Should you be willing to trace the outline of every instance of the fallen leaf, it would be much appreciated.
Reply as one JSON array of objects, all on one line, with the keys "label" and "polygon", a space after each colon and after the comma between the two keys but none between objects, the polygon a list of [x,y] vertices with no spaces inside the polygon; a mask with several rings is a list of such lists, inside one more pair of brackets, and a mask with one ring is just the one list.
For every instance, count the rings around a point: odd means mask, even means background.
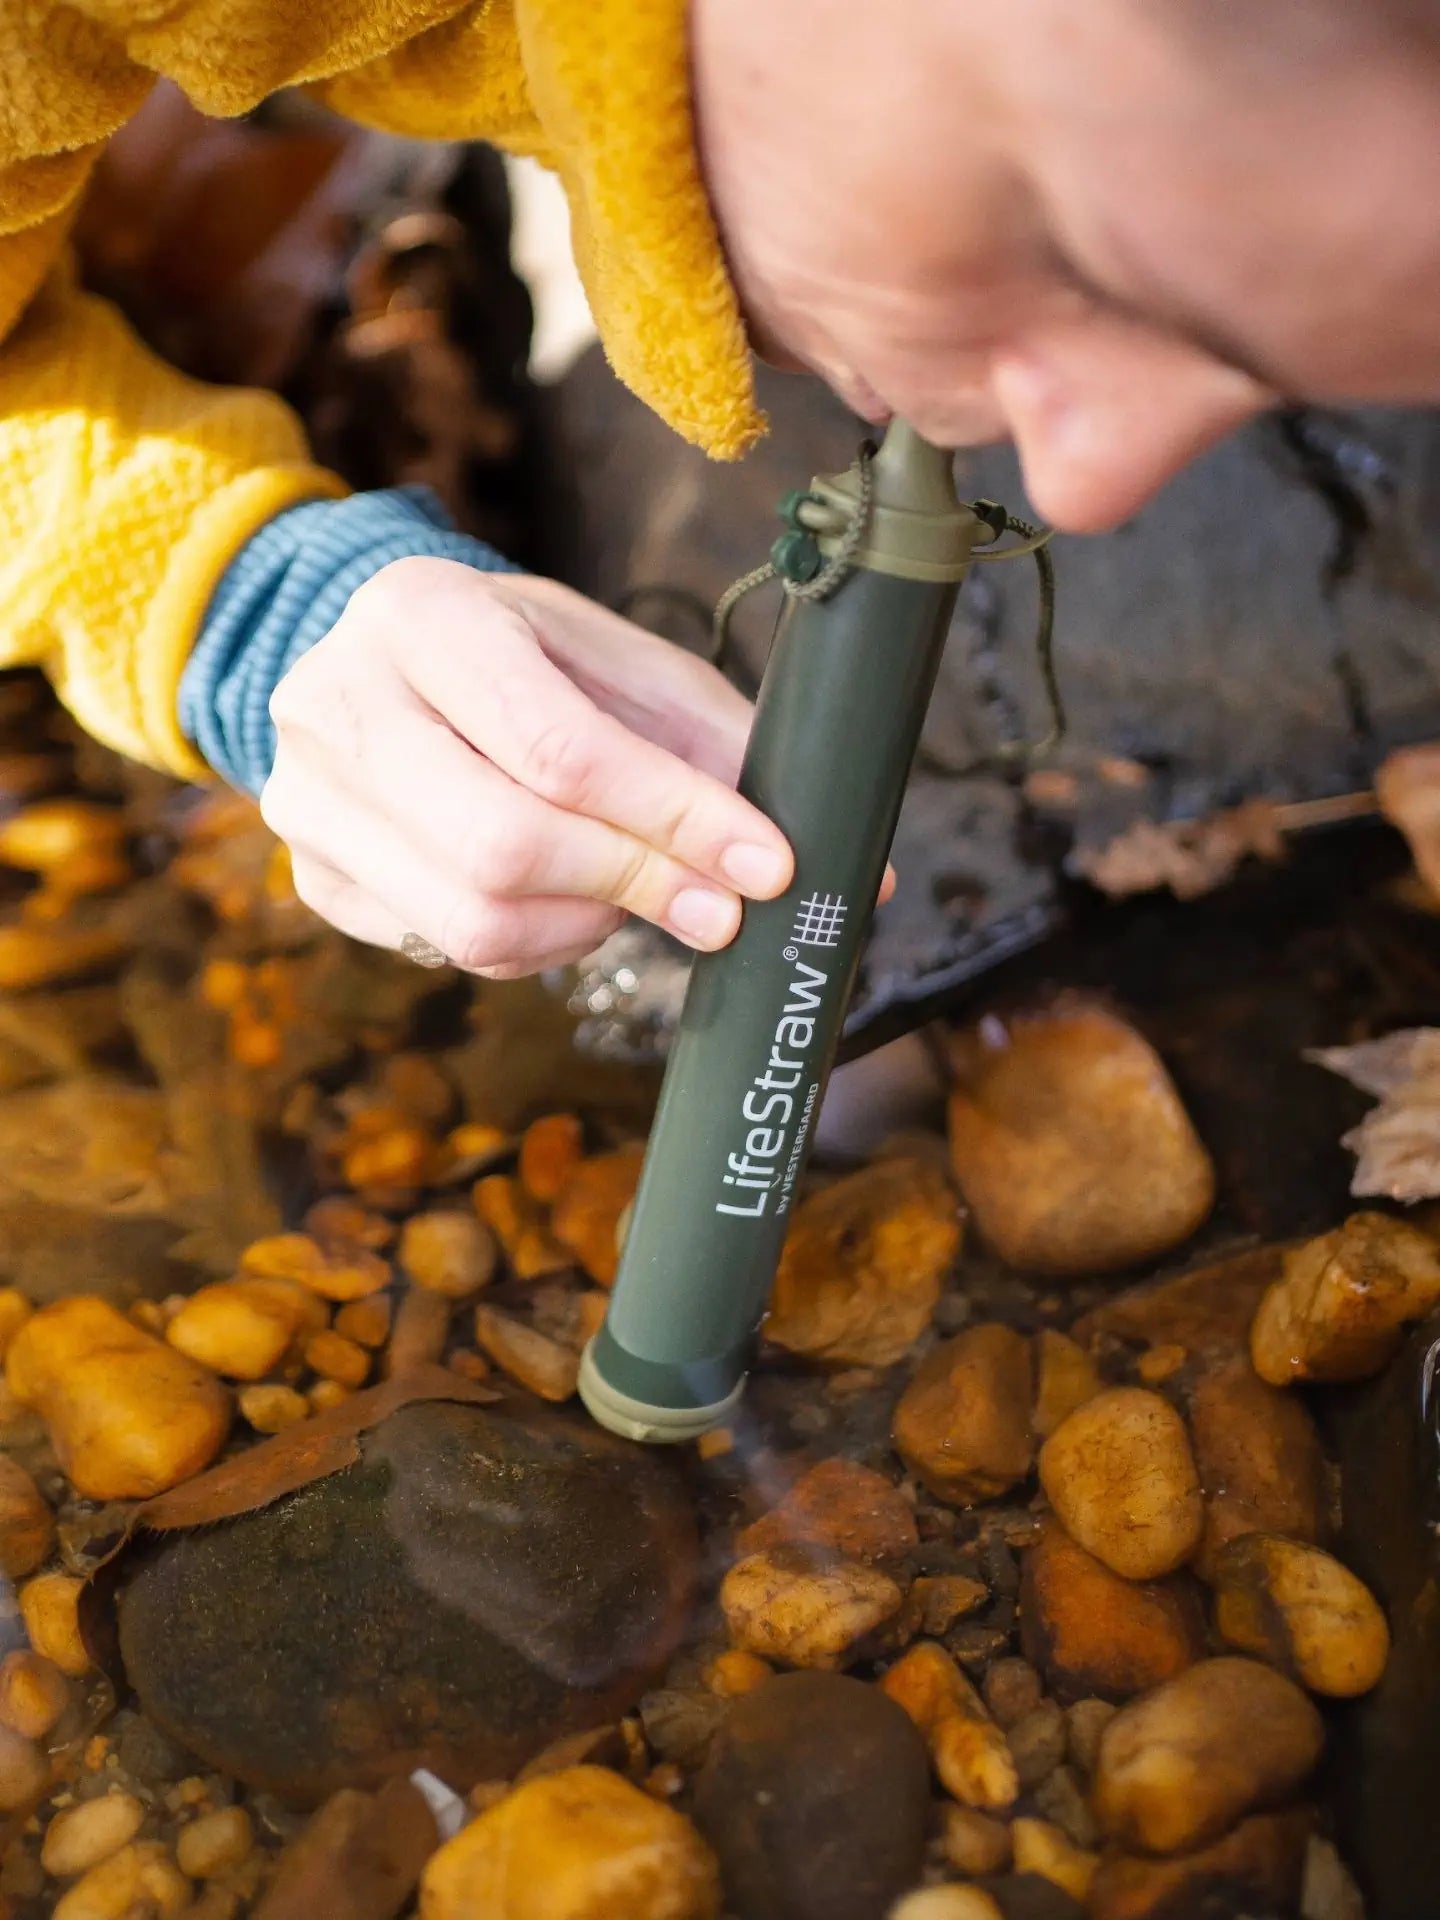
[{"label": "fallen leaf", "polygon": [[1357,1196],[1383,1196],[1405,1204],[1440,1196],[1440,1028],[1412,1028],[1356,1045],[1308,1051],[1304,1057],[1379,1099],[1377,1107],[1342,1138],[1342,1144],[1358,1156],[1350,1191]]},{"label": "fallen leaf", "polygon": [[1077,848],[1070,858],[1073,869],[1110,897],[1115,898],[1166,888],[1182,901],[1197,898],[1225,884],[1249,856],[1275,861],[1284,856],[1285,842],[1276,804],[1265,800],[1252,800],[1234,808],[1193,820],[1159,823],[1142,819],[1100,848]]},{"label": "fallen leaf", "polygon": [[418,1369],[351,1395],[339,1405],[257,1445],[201,1475],[138,1507],[133,1524],[148,1531],[169,1531],[207,1524],[261,1508],[286,1494],[355,1463],[360,1456],[359,1439],[404,1406],[432,1399],[492,1404],[503,1396],[440,1367]]}]

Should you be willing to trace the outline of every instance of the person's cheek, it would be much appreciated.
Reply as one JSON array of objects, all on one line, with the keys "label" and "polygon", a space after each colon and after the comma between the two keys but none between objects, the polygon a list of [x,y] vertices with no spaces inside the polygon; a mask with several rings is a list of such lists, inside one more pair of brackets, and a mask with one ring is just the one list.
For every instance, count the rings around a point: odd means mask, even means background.
[{"label": "person's cheek", "polygon": [[998,355],[992,365],[993,390],[1021,459],[1029,499],[1040,518],[1067,532],[1106,531],[1133,514],[1195,457],[1271,403],[1274,397],[1247,375],[1216,362],[1183,343],[1127,324],[1096,321]]}]

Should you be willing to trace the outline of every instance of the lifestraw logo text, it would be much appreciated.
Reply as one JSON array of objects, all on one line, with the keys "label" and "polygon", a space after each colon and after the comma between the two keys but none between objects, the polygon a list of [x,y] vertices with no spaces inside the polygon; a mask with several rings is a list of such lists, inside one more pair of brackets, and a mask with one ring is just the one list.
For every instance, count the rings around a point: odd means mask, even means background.
[{"label": "lifestraw logo text", "polygon": [[782,956],[793,968],[764,1068],[752,1078],[740,1108],[748,1127],[741,1150],[729,1152],[721,1179],[727,1194],[714,1204],[717,1213],[753,1219],[765,1217],[774,1197],[778,1214],[786,1211],[821,1085],[807,1059],[830,973],[802,958],[799,949],[835,948],[839,943],[848,909],[842,895],[815,894],[802,901]]}]

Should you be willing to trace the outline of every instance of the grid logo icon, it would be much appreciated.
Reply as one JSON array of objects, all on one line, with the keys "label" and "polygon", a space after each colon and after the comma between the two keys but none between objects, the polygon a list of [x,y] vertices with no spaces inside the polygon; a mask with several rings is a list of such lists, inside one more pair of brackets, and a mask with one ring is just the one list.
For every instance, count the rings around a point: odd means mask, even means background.
[{"label": "grid logo icon", "polygon": [[802,901],[790,937],[797,945],[815,948],[832,948],[838,945],[844,925],[847,909],[843,896],[814,894]]}]

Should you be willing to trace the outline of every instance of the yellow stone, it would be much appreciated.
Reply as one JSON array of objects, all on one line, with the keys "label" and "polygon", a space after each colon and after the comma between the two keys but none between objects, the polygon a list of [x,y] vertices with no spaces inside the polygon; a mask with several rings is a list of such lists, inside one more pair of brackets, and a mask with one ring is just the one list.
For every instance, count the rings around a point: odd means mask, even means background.
[{"label": "yellow stone", "polygon": [[581,1766],[532,1780],[489,1809],[431,1856],[421,1882],[420,1920],[616,1920],[714,1920],[720,1907],[718,1870],[714,1858],[688,1819],[604,1768]]}]

